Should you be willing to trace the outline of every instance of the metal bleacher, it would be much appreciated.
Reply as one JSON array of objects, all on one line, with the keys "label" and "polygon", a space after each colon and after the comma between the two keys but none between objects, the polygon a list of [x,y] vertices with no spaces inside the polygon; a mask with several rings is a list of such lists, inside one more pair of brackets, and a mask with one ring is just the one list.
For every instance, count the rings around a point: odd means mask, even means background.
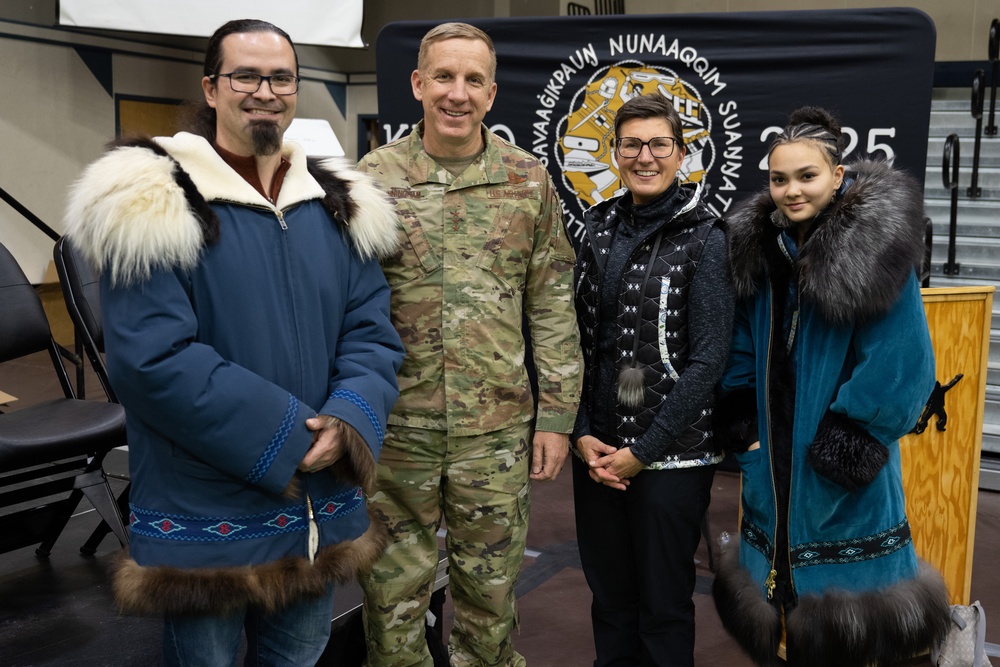
[{"label": "metal bleacher", "polygon": [[[933,247],[930,284],[934,287],[966,285],[992,285],[1000,288],[1000,133],[991,133],[988,98],[985,114],[977,119],[974,112],[976,94],[970,95],[970,88],[936,88],[933,93],[925,179],[925,209],[933,224]],[[980,488],[1000,491],[1000,298],[994,296],[983,431]],[[942,174],[946,140],[950,135],[956,135],[959,146],[955,257],[953,265],[948,266],[948,254],[951,194],[946,188]],[[971,195],[977,124],[983,129],[978,151],[979,164],[975,174],[978,196]]]}]

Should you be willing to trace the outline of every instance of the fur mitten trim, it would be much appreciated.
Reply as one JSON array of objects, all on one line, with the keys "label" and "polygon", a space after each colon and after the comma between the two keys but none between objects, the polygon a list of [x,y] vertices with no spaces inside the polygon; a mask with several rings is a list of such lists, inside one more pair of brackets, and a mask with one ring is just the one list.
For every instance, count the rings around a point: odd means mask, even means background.
[{"label": "fur mitten trim", "polygon": [[803,596],[797,607],[786,615],[788,665],[796,666],[831,667],[878,665],[893,665],[926,651],[941,640],[947,634],[950,615],[946,586],[938,573],[926,563],[921,563],[919,576],[880,590],[856,594],[837,591],[818,596]]},{"label": "fur mitten trim", "polygon": [[887,462],[889,457],[888,449],[861,427],[848,417],[829,411],[820,424],[813,442],[808,451],[808,462],[816,472],[850,491],[854,491],[872,482]]},{"label": "fur mitten trim", "polygon": [[780,664],[778,660],[778,649],[782,633],[781,620],[778,610],[767,601],[761,591],[761,587],[753,583],[748,572],[739,564],[739,540],[732,540],[723,547],[712,591],[717,611],[724,627],[753,661],[761,667],[775,667]]},{"label": "fur mitten trim", "polygon": [[271,613],[305,598],[321,596],[330,582],[344,583],[369,570],[381,555],[387,545],[387,533],[383,523],[370,515],[369,529],[357,539],[345,541],[321,550],[312,565],[306,557],[288,557],[266,564],[242,567],[186,569],[165,566],[143,567],[124,554],[113,575],[113,586],[116,602],[122,612],[136,614],[223,614],[250,604]]}]

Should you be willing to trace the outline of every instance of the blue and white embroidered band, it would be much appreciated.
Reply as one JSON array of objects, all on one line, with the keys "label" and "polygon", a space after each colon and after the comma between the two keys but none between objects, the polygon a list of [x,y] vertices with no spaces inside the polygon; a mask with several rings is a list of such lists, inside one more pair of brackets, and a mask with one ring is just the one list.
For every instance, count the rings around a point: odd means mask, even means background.
[{"label": "blue and white embroidered band", "polygon": [[[194,542],[213,542],[252,539],[308,530],[308,507],[303,503],[253,515],[228,517],[209,517],[157,512],[131,505],[129,520],[131,533],[136,536]],[[317,522],[321,523],[344,516],[365,506],[364,493],[358,488],[332,496],[313,500],[314,514]]]},{"label": "blue and white embroidered band", "polygon": [[257,483],[267,472],[290,434],[295,422],[298,409],[298,400],[289,393],[287,411],[273,436],[257,461],[245,478],[249,483]]},{"label": "blue and white embroidered band", "polygon": [[383,440],[384,434],[383,428],[375,411],[368,402],[355,392],[349,390],[339,389],[333,392],[330,396],[331,399],[342,399],[351,402],[363,411],[370,421],[374,429],[379,443],[381,444]]}]

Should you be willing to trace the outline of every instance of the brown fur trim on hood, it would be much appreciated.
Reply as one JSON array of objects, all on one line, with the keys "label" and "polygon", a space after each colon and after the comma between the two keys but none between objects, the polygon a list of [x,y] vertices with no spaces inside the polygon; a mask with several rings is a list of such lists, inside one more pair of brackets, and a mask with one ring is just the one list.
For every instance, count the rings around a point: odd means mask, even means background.
[{"label": "brown fur trim on hood", "polygon": [[342,542],[319,551],[312,565],[306,557],[289,557],[257,566],[191,570],[164,566],[142,567],[124,553],[113,575],[113,586],[116,602],[122,612],[133,614],[220,614],[251,604],[271,613],[305,598],[321,596],[329,583],[345,583],[368,571],[382,554],[387,543],[387,533],[383,523],[370,516],[370,527],[361,537]]},{"label": "brown fur trim on hood", "polygon": [[[815,303],[826,318],[835,323],[859,322],[886,313],[895,302],[904,283],[914,269],[919,271],[924,255],[925,216],[919,187],[911,177],[881,161],[864,160],[847,166],[845,178],[852,181],[843,193],[824,211],[800,250],[798,265],[802,300]],[[743,202],[728,218],[731,268],[738,296],[749,297],[756,293],[759,283],[769,271],[770,257],[767,248],[775,243],[781,227],[793,226],[785,220],[780,226],[772,222],[772,216],[780,216],[768,189]]]}]

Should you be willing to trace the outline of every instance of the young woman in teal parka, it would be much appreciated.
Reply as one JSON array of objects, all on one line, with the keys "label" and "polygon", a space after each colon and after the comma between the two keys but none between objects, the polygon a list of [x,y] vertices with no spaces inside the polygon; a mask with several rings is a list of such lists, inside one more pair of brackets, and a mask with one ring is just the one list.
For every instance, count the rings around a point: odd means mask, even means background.
[{"label": "young woman in teal parka", "polygon": [[806,107],[795,112],[768,152],[770,188],[746,202],[730,217],[730,255],[738,299],[733,343],[717,412],[717,433],[728,426],[742,477],[740,543],[728,545],[713,590],[722,623],[758,665],[775,665],[784,633],[789,665],[814,667],[890,665],[928,648],[947,628],[948,599],[941,577],[916,557],[904,505],[898,439],[911,430],[935,382],[934,360],[916,274],[924,253],[921,196],[913,180],[883,162],[863,161],[847,166],[841,164],[841,129],[824,110]]}]

